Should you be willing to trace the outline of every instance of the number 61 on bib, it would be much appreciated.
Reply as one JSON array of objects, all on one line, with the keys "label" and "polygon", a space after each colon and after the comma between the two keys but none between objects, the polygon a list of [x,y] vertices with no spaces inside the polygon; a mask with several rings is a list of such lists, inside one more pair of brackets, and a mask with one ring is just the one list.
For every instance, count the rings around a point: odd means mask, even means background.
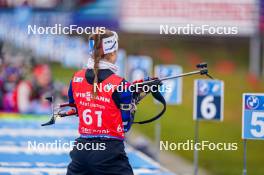
[{"label": "number 61 on bib", "polygon": [[242,131],[242,138],[245,139],[260,139],[264,140],[264,94],[250,93],[247,93],[243,94],[243,102]]},{"label": "number 61 on bib", "polygon": [[193,116],[194,120],[223,120],[223,103],[224,97],[223,99],[224,90],[224,86],[223,81],[218,80],[214,80],[200,79],[199,80],[195,80],[194,89],[194,107]]}]

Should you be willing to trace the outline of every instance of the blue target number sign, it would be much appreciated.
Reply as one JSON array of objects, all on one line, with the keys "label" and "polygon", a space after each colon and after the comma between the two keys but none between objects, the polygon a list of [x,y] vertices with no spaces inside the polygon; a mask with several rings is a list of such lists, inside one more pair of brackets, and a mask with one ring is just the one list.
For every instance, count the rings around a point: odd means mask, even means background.
[{"label": "blue target number sign", "polygon": [[132,56],[128,56],[127,63],[127,77],[128,81],[132,82],[133,81],[142,79],[148,77],[152,75],[152,71],[153,63],[152,58],[148,56],[136,56],[130,55]]},{"label": "blue target number sign", "polygon": [[[160,91],[167,103],[167,104],[172,105],[177,105],[182,103],[182,78],[178,78],[176,79],[168,80],[164,81],[164,82],[160,90]],[[155,76],[161,78],[168,77],[180,74],[182,73],[182,67],[177,65],[158,65],[156,66],[155,67]]]},{"label": "blue target number sign", "polygon": [[243,95],[243,104],[242,129],[242,138],[245,139],[250,139],[263,140],[264,138],[264,94],[250,93],[246,93],[244,94]]},{"label": "blue target number sign", "polygon": [[199,80],[195,80],[194,89],[194,112],[193,114],[194,120],[223,120],[223,103],[224,85],[223,81],[218,80],[200,79]]}]

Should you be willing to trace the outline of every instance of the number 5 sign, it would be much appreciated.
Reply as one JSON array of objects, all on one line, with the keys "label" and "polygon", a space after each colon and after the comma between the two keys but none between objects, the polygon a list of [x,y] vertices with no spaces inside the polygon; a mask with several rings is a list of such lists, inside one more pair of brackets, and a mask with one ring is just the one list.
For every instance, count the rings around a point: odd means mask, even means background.
[{"label": "number 5 sign", "polygon": [[247,94],[243,94],[243,107],[242,126],[242,138],[245,139],[264,139],[264,94],[260,94],[246,93]]},{"label": "number 5 sign", "polygon": [[206,80],[198,79],[200,80],[195,80],[194,89],[194,109],[193,114],[194,120],[223,120],[223,92],[224,86],[222,81],[216,80],[210,80],[204,79]]}]

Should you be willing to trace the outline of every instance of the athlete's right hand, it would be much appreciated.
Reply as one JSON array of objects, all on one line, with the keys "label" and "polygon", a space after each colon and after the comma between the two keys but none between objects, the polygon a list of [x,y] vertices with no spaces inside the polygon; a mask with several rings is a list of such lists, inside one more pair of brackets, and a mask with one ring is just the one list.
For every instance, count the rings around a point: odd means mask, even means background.
[{"label": "athlete's right hand", "polygon": [[65,117],[68,116],[77,115],[77,110],[74,108],[70,108],[72,109],[68,109],[67,111],[61,111],[57,114],[61,117]]},{"label": "athlete's right hand", "polygon": [[57,106],[56,107],[54,112],[56,116],[57,115],[61,117],[71,116],[73,115],[77,115],[77,109],[75,105],[76,104],[70,104],[64,103],[66,104],[61,104]]},{"label": "athlete's right hand", "polygon": [[[136,91],[136,93],[141,94],[143,92],[147,93],[151,92],[152,89],[156,89],[157,87],[162,85],[162,83],[159,78],[155,77],[149,77],[139,80],[137,80],[133,82],[134,88]],[[146,86],[148,87],[145,87]],[[150,88],[151,87],[153,88]]]}]

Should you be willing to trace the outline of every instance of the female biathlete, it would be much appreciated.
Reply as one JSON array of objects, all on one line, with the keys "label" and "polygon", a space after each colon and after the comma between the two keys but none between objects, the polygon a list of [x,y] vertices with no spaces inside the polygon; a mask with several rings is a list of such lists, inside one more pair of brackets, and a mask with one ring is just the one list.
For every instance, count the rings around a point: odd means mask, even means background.
[{"label": "female biathlete", "polygon": [[[122,106],[129,106],[132,101],[132,92],[127,90],[120,92],[115,89],[120,85],[128,86],[129,84],[122,78],[116,75],[117,67],[114,63],[116,62],[118,46],[118,35],[113,31],[106,30],[104,34],[94,34],[90,36],[90,43],[93,43],[93,47],[92,58],[89,63],[87,69],[83,69],[75,73],[71,81],[69,89],[69,104],[75,104],[77,109],[79,118],[79,129],[80,137],[76,139],[76,142],[74,147],[70,154],[72,160],[68,166],[67,175],[132,175],[133,171],[130,165],[124,149],[124,133],[129,130],[133,121],[133,115],[130,110],[132,108],[123,109]],[[107,86],[105,87],[112,88],[114,90],[107,90],[107,88],[98,88]],[[86,146],[77,146],[77,144],[81,144]]]}]

